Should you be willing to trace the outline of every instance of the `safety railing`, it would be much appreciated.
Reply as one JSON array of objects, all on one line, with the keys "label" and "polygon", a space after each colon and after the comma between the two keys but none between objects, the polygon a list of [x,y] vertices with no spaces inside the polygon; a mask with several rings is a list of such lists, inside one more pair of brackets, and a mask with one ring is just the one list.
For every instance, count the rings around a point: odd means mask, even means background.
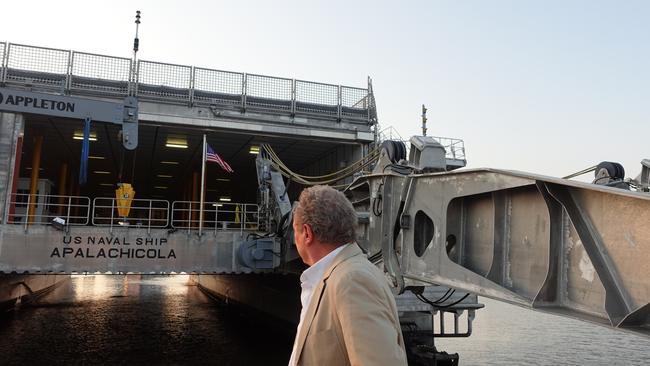
[{"label": "safety railing", "polygon": [[70,51],[50,48],[29,46],[9,43],[6,58],[5,82],[32,85],[38,85],[50,89],[64,91],[68,85],[69,69],[71,55]]},{"label": "safety railing", "polygon": [[260,75],[207,69],[198,67],[140,60],[134,65],[132,59],[57,49],[0,42],[0,81],[6,85],[36,86],[41,89],[83,94],[118,96],[134,95],[142,99],[193,105],[212,105],[230,108],[269,110],[294,115],[313,115],[344,120],[369,123],[372,107],[368,88],[358,88]]},{"label": "safety railing", "polygon": [[244,107],[244,74],[235,72],[206,69],[198,67],[194,69],[194,75],[193,96],[195,103],[202,104],[214,104],[231,105]]},{"label": "safety railing", "polygon": [[192,68],[187,66],[163,63],[139,60],[137,68],[137,77],[136,94],[142,96],[148,96],[156,99],[189,102],[192,76]]},{"label": "safety railing", "polygon": [[[169,220],[169,202],[165,200],[141,199],[132,199],[129,206],[125,201],[110,197],[98,197],[93,200],[92,217],[92,225],[108,227],[112,228],[117,227],[124,227],[145,228],[149,231],[153,228],[163,228],[167,227]],[[123,217],[120,213],[120,209],[128,209],[128,215]]]},{"label": "safety railing", "polygon": [[72,56],[70,85],[70,89],[122,96],[128,95],[131,70],[132,65],[130,59],[125,58],[78,52],[73,52]]},{"label": "safety railing", "polygon": [[[464,141],[460,139],[444,137],[432,136],[430,137],[441,144],[446,150],[446,159],[462,160],[466,160]],[[378,134],[379,144],[384,141],[389,140],[402,141],[407,149],[407,153],[410,152],[410,141],[403,138],[395,128],[390,126],[381,130]]]},{"label": "safety railing", "polygon": [[464,142],[463,140],[454,138],[432,136],[432,138],[441,144],[445,148],[446,152],[446,158],[451,159],[466,160]]},{"label": "safety railing", "polygon": [[340,96],[341,90],[339,86],[335,85],[310,82],[309,81],[295,80],[295,108],[297,112],[316,113],[326,113],[337,117],[341,112],[339,107],[340,103]]},{"label": "safety railing", "polygon": [[293,80],[284,78],[273,77],[251,74],[245,76],[246,81],[245,100],[246,105],[249,106],[267,109],[290,111],[292,110],[293,92]]},{"label": "safety railing", "polygon": [[15,193],[10,195],[8,206],[8,213],[5,217],[5,224],[12,224],[25,225],[25,228],[30,225],[51,225],[53,221],[57,217],[64,220],[63,225],[77,226],[80,225],[87,225],[89,221],[90,205],[90,201],[89,197],[77,196],[45,195],[32,195],[28,193]]},{"label": "safety railing", "polygon": [[200,202],[196,201],[174,201],[172,204],[172,213],[171,226],[176,229],[197,230],[201,227],[202,230],[206,232],[211,231],[215,232],[225,230],[256,230],[259,225],[258,205],[245,203],[209,202],[203,202],[203,223],[200,225]]},{"label": "safety railing", "polygon": [[0,83],[4,83],[5,81],[5,76],[6,54],[6,50],[7,44],[4,42],[0,42]]}]

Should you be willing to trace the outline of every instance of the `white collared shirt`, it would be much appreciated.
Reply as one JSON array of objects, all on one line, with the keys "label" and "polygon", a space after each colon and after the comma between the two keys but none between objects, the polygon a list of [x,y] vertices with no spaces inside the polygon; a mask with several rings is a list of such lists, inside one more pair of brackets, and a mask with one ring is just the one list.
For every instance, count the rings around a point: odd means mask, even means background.
[{"label": "white collared shirt", "polygon": [[288,366],[297,366],[297,361],[296,356],[297,351],[296,347],[297,345],[296,341],[304,322],[306,311],[311,301],[314,290],[318,285],[323,276],[325,271],[329,266],[338,253],[350,244],[344,244],[335,249],[303,272],[300,277],[301,285],[301,303],[302,307],[300,315],[300,320],[297,329],[296,335],[290,360]]}]

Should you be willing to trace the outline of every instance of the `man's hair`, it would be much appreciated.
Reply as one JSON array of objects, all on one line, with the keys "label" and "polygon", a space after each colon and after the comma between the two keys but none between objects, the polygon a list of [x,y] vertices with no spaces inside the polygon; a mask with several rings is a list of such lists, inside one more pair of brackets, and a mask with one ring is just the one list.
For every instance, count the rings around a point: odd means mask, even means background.
[{"label": "man's hair", "polygon": [[312,228],[315,238],[324,243],[339,245],[356,241],[356,237],[357,215],[352,205],[342,192],[336,190],[328,186],[318,185],[304,189],[300,195],[298,203],[294,211],[294,219],[297,218],[299,224],[308,224]]}]

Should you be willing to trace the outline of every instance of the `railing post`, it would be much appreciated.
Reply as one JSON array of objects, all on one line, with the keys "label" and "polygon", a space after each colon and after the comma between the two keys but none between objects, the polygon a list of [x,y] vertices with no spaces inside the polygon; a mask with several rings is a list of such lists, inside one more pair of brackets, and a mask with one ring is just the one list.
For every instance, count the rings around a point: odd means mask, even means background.
[{"label": "railing post", "polygon": [[73,57],[74,53],[71,49],[68,52],[68,59],[66,77],[64,88],[64,92],[68,92],[65,94],[70,94],[71,85]]},{"label": "railing post", "polygon": [[338,87],[338,97],[337,116],[337,120],[340,121],[342,120],[342,87],[340,84]]},{"label": "railing post", "polygon": [[69,195],[68,200],[66,220],[66,225],[68,225],[70,224],[69,219],[70,221],[71,202],[72,197],[70,196]]},{"label": "railing post", "polygon": [[112,235],[113,230],[113,226],[115,203],[115,199],[111,198],[111,212],[110,223],[110,227],[109,231]]},{"label": "railing post", "polygon": [[149,200],[149,206],[148,223],[148,232],[147,230],[148,235],[150,235],[151,229],[151,224],[152,206],[152,200]]},{"label": "railing post", "polygon": [[3,86],[6,81],[6,71],[8,67],[8,61],[9,43],[5,43],[4,46],[2,59],[0,61],[1,66],[0,67],[0,82]]},{"label": "railing post", "polygon": [[140,60],[136,61],[135,60],[133,61],[134,65],[134,70],[135,72],[133,76],[134,80],[134,96],[138,97],[139,87],[138,89],[139,83]]},{"label": "railing post", "polygon": [[194,96],[195,76],[195,67],[191,66],[190,72],[189,99],[189,105],[192,106],[194,105]]},{"label": "railing post", "polygon": [[193,214],[192,213],[192,201],[189,201],[188,221],[188,226],[187,224],[188,229],[187,234],[189,235],[191,231],[192,219]]},{"label": "railing post", "polygon": [[294,79],[292,79],[292,83],[291,98],[291,114],[292,116],[295,115],[296,111],[296,80]]},{"label": "railing post", "polygon": [[217,235],[218,225],[218,203],[215,203],[215,212],[214,229],[214,233],[215,237]]},{"label": "railing post", "polygon": [[[90,198],[88,197],[86,197],[88,201],[87,205],[86,214],[86,222],[83,224],[86,225],[89,223],[90,219],[90,204],[91,206]],[[94,211],[94,207],[93,205],[93,209]],[[81,203],[81,200],[80,201]],[[94,226],[94,223],[93,224]]]},{"label": "railing post", "polygon": [[240,221],[240,237],[243,237],[243,229],[245,224],[246,210],[246,204],[243,204],[243,216]]},{"label": "railing post", "polygon": [[246,100],[247,98],[247,74],[245,73],[243,74],[242,83],[242,103],[241,107],[243,111],[245,111],[247,102]]},{"label": "railing post", "polygon": [[29,221],[29,210],[31,198],[31,194],[28,195],[26,210],[25,213],[25,220],[24,231],[27,232],[28,225]]}]

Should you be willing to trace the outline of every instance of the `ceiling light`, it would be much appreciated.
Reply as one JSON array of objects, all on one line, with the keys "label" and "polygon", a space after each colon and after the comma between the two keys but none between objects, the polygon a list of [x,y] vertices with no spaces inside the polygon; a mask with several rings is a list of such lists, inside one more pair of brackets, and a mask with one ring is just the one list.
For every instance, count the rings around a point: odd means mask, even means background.
[{"label": "ceiling light", "polygon": [[187,145],[185,144],[180,144],[168,143],[167,142],[166,147],[175,148],[179,148],[186,149],[187,147]]},{"label": "ceiling light", "polygon": [[223,207],[223,204],[214,203],[216,204],[212,204],[212,206],[217,207]]},{"label": "ceiling light", "polygon": [[231,198],[229,197],[223,196],[225,197],[221,197],[220,196],[219,201],[226,202],[231,202]]},{"label": "ceiling light", "polygon": [[168,175],[160,174],[158,175],[157,176],[157,177],[164,178],[171,178],[174,176]]},{"label": "ceiling light", "polygon": [[259,154],[259,146],[250,146],[249,153],[252,154],[256,155]]},{"label": "ceiling light", "polygon": [[[75,140],[83,140],[84,138],[84,133],[80,131],[76,131],[75,133],[74,131],[73,138]],[[97,141],[97,136],[95,132],[90,132],[89,140],[92,141]]]},{"label": "ceiling light", "polygon": [[166,189],[169,187],[163,186],[154,186],[154,189]]},{"label": "ceiling light", "polygon": [[168,136],[166,142],[166,147],[175,148],[184,148],[184,149],[188,147],[186,138],[177,136]]},{"label": "ceiling light", "polygon": [[115,184],[107,183],[100,183],[100,186],[104,186],[113,187],[114,185]]},{"label": "ceiling light", "polygon": [[93,173],[98,174],[111,174],[110,172],[106,171],[93,171]]},{"label": "ceiling light", "polygon": [[180,162],[172,161],[162,161],[159,163],[163,164],[172,165],[178,165],[179,163]]},{"label": "ceiling light", "polygon": [[98,156],[90,156],[87,158],[91,159],[100,160],[104,160],[105,158],[106,157]]},{"label": "ceiling light", "polygon": [[215,180],[219,181],[224,182],[230,182],[230,179],[226,178],[218,178]]}]

